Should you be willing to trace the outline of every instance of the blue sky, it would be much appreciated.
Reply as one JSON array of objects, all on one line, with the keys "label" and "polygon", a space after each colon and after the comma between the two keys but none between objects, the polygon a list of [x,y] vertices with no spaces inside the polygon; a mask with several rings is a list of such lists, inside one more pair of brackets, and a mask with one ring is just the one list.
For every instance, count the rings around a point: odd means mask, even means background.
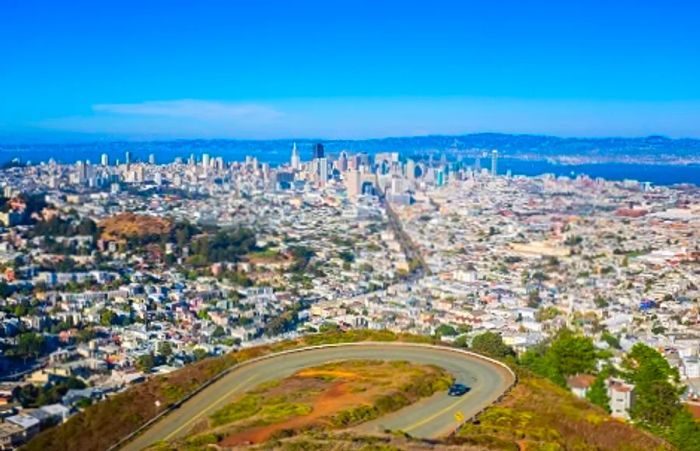
[{"label": "blue sky", "polygon": [[657,134],[700,137],[700,6],[691,1],[441,1],[220,1],[70,1],[1,0],[0,5],[0,140],[216,138],[270,138],[293,137],[353,138],[446,133],[494,132],[545,133],[566,136],[635,136]]}]

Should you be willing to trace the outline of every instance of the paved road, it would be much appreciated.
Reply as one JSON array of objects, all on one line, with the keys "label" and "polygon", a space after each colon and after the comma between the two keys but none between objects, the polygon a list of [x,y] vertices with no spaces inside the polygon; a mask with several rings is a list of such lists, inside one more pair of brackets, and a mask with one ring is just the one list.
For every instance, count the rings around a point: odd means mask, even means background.
[{"label": "paved road", "polygon": [[122,448],[126,450],[140,450],[160,440],[166,440],[185,435],[196,421],[205,417],[261,383],[288,376],[301,369],[333,361],[353,359],[404,360],[422,364],[432,364],[442,367],[451,373],[457,380],[473,388],[469,393],[459,398],[449,397],[445,392],[436,394],[389,415],[367,423],[357,428],[363,432],[380,432],[385,429],[402,430],[416,437],[427,438],[437,438],[451,433],[459,424],[454,415],[460,412],[467,419],[497,399],[514,381],[512,374],[505,368],[478,357],[450,349],[402,343],[361,343],[329,348],[317,348],[271,356],[263,360],[242,365],[192,398]]}]

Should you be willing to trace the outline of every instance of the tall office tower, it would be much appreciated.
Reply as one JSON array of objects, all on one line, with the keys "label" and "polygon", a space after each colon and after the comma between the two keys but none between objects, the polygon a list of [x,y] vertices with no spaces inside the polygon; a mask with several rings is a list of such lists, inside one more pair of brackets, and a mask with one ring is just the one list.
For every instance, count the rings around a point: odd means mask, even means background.
[{"label": "tall office tower", "polygon": [[477,154],[477,158],[476,156],[474,166],[474,171],[475,173],[479,173],[481,170],[481,161],[479,156]]},{"label": "tall office tower", "polygon": [[324,158],[324,148],[323,144],[319,143],[318,143],[313,146],[313,159],[319,159]]},{"label": "tall office tower", "polygon": [[496,176],[497,174],[498,151],[494,149],[492,152],[491,161],[491,175]]},{"label": "tall office tower", "polygon": [[358,160],[356,155],[353,155],[348,158],[348,169],[350,170],[354,170],[358,168]]},{"label": "tall office tower", "polygon": [[293,143],[291,158],[290,164],[292,169],[295,170],[299,170],[301,167],[301,162],[299,154],[296,143]]},{"label": "tall office tower", "polygon": [[78,184],[82,184],[87,178],[87,170],[86,166],[84,162],[80,160],[76,162],[76,181]]},{"label": "tall office tower", "polygon": [[224,170],[225,165],[224,162],[223,157],[218,157],[214,160],[216,169],[221,171]]},{"label": "tall office tower", "polygon": [[202,166],[206,168],[208,168],[210,165],[210,155],[205,153],[205,154],[202,155]]},{"label": "tall office tower", "polygon": [[192,153],[189,158],[188,161],[188,165],[193,166],[197,163],[196,162],[195,155]]},{"label": "tall office tower", "polygon": [[325,186],[327,182],[328,178],[328,163],[326,158],[324,157],[318,159],[319,169],[319,176],[321,184],[321,186]]},{"label": "tall office tower", "polygon": [[361,193],[361,175],[360,171],[356,169],[352,169],[346,173],[346,184],[347,192],[349,197],[358,197]]},{"label": "tall office tower", "polygon": [[342,151],[337,162],[337,167],[340,172],[344,172],[347,171],[348,167],[348,161],[347,152],[343,151]]},{"label": "tall office tower", "polygon": [[148,161],[150,165],[155,165],[155,156],[152,152],[150,155],[149,153]]},{"label": "tall office tower", "polygon": [[129,165],[132,161],[132,154],[130,151],[126,151],[125,154],[125,164]]},{"label": "tall office tower", "polygon": [[108,154],[104,153],[101,156],[101,165],[104,166],[109,166],[109,158]]},{"label": "tall office tower", "polygon": [[416,165],[415,161],[411,159],[409,159],[406,164],[406,178],[409,180],[413,180],[415,179],[415,175]]},{"label": "tall office tower", "polygon": [[360,166],[364,166],[367,170],[371,168],[371,162],[369,154],[368,153],[364,152],[358,155],[359,161],[359,163],[358,167]]}]

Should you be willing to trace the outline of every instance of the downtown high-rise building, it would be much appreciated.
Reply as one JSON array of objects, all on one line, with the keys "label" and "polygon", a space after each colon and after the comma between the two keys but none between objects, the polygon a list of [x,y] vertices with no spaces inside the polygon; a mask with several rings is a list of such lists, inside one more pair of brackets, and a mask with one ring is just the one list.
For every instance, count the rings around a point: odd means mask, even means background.
[{"label": "downtown high-rise building", "polygon": [[109,166],[109,156],[107,153],[103,153],[101,156],[101,165],[104,166]]},{"label": "downtown high-rise building", "polygon": [[345,179],[347,192],[349,197],[354,198],[361,194],[361,174],[359,170],[355,169],[352,169],[345,173]]},{"label": "downtown high-rise building", "polygon": [[313,158],[314,160],[324,158],[325,155],[324,148],[323,144],[319,143],[315,143],[313,147]]},{"label": "downtown high-rise building", "polygon": [[291,158],[290,165],[293,170],[297,170],[301,169],[301,162],[299,154],[296,143],[293,143]]},{"label": "downtown high-rise building", "polygon": [[491,159],[491,175],[496,177],[497,173],[498,153],[498,151],[494,149],[492,152]]},{"label": "downtown high-rise building", "polygon": [[321,186],[325,186],[328,180],[328,163],[327,158],[323,157],[318,159],[319,171],[318,173]]}]

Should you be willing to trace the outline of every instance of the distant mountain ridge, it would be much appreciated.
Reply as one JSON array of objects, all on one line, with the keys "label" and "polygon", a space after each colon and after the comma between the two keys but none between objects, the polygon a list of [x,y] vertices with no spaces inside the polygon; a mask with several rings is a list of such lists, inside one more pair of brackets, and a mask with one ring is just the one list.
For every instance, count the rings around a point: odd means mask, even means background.
[{"label": "distant mountain ridge", "polygon": [[329,153],[336,154],[343,150],[373,153],[388,151],[395,151],[405,155],[420,153],[477,154],[477,150],[497,149],[501,155],[518,158],[582,158],[588,161],[621,161],[654,162],[678,164],[700,164],[700,139],[687,138],[673,139],[662,136],[654,136],[634,138],[615,137],[603,138],[570,138],[542,135],[486,133],[459,135],[435,135],[352,140],[312,139],[246,140],[222,139],[206,139],[151,141],[107,141],[55,144],[0,144],[0,160],[7,160],[18,156],[24,160],[40,161],[39,156],[61,155],[65,159],[75,155],[75,159],[85,158],[87,151],[96,159],[99,153],[117,154],[129,149],[137,156],[143,157],[149,153],[164,156],[163,162],[175,155],[186,156],[191,153],[221,155],[227,158],[248,154],[275,162],[287,160],[292,144],[296,142],[304,158],[310,155],[312,143],[322,142]]}]

